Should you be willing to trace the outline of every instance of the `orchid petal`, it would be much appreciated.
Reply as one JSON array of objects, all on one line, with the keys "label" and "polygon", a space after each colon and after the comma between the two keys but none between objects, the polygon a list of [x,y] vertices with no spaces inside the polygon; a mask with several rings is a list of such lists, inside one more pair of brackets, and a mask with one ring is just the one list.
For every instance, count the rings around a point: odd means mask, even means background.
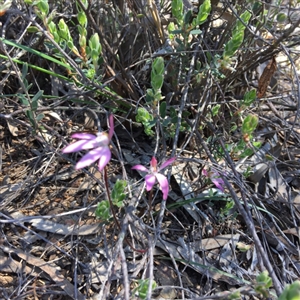
[{"label": "orchid petal", "polygon": [[90,165],[96,161],[98,159],[104,154],[106,153],[107,155],[107,150],[106,152],[107,147],[99,147],[90,151],[79,160],[75,168],[78,170]]},{"label": "orchid petal", "polygon": [[100,159],[99,158],[98,168],[100,172],[103,170],[110,160],[111,158],[111,152],[109,148],[107,147],[106,146],[102,153]]},{"label": "orchid petal", "polygon": [[221,183],[219,179],[213,179],[211,180],[217,188],[223,192],[224,192],[224,188]]},{"label": "orchid petal", "polygon": [[110,115],[109,120],[109,127],[110,125],[109,134],[109,139],[110,141],[114,133],[114,120],[113,115]]},{"label": "orchid petal", "polygon": [[202,169],[202,174],[207,177],[208,177],[208,173],[206,169]]},{"label": "orchid petal", "polygon": [[157,180],[159,183],[161,190],[163,194],[163,200],[166,200],[168,196],[169,190],[169,184],[167,179],[166,176],[162,175],[163,174],[156,173],[155,176]]},{"label": "orchid petal", "polygon": [[211,179],[214,184],[215,184],[215,186],[223,192],[224,192],[224,188],[223,184],[224,186],[224,181],[220,178],[213,178]]},{"label": "orchid petal", "polygon": [[86,133],[74,133],[76,134],[72,134],[71,137],[75,139],[91,140],[96,138],[96,136],[92,134]]},{"label": "orchid petal", "polygon": [[163,163],[162,164],[159,169],[160,170],[164,169],[165,168],[171,164],[176,160],[176,157],[173,157],[169,159]]},{"label": "orchid petal", "polygon": [[157,167],[157,161],[155,157],[153,156],[150,162],[150,166],[154,169],[158,168]]},{"label": "orchid petal", "polygon": [[137,170],[149,173],[149,170],[145,167],[142,165],[137,165],[131,168],[132,169]]},{"label": "orchid petal", "polygon": [[63,153],[70,153],[79,151],[84,149],[86,143],[90,142],[91,141],[83,140],[79,140],[81,141],[77,141],[69,145],[62,150]]},{"label": "orchid petal", "polygon": [[152,189],[156,181],[156,179],[155,175],[151,174],[147,174],[145,177],[146,186],[146,190],[149,191]]}]

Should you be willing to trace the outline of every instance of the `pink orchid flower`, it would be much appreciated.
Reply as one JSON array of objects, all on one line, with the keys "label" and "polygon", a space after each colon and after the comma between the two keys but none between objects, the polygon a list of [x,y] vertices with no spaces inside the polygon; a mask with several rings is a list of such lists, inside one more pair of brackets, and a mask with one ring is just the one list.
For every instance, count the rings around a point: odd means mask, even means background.
[{"label": "pink orchid flower", "polygon": [[208,172],[207,170],[203,169],[202,172],[202,174],[210,179],[214,184],[217,188],[223,192],[224,192],[224,182],[222,178],[220,176],[218,172],[214,171],[212,171]]},{"label": "pink orchid flower", "polygon": [[109,146],[109,144],[114,132],[114,128],[113,115],[110,115],[109,120],[110,129],[108,134],[104,132],[99,132],[96,136],[92,134],[86,133],[74,133],[71,137],[79,140],[69,145],[62,150],[63,153],[68,153],[77,152],[83,150],[91,150],[79,160],[75,167],[78,170],[90,165],[99,159],[98,165],[99,171],[102,171],[107,164],[111,158],[111,152]]},{"label": "pink orchid flower", "polygon": [[163,163],[160,167],[157,167],[157,160],[153,156],[150,162],[150,168],[148,169],[142,165],[137,165],[131,168],[133,169],[148,173],[145,177],[146,186],[146,190],[149,191],[152,189],[157,180],[159,184],[163,194],[163,200],[166,200],[168,196],[169,190],[169,184],[167,178],[163,175],[159,173],[162,170],[174,162],[176,158],[175,157],[171,158]]}]

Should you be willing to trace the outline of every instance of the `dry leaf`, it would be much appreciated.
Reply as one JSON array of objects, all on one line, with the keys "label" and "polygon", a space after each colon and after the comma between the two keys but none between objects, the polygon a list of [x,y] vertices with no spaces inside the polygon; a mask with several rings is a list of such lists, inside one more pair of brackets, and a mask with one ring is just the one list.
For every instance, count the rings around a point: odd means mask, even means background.
[{"label": "dry leaf", "polygon": [[2,250],[10,255],[13,254],[24,260],[27,264],[32,266],[37,267],[43,271],[63,290],[64,290],[67,295],[72,299],[84,300],[85,296],[79,291],[78,292],[77,290],[75,294],[75,288],[73,284],[71,283],[66,279],[64,277],[59,271],[56,267],[54,267],[49,263],[26,252],[17,249],[13,249],[8,247],[2,246],[0,246]]},{"label": "dry leaf", "polygon": [[11,119],[6,118],[8,119],[6,119],[8,127],[8,128],[10,132],[13,135],[11,136],[16,136],[14,137],[18,136],[18,132],[19,132],[17,125],[17,122],[15,120]]},{"label": "dry leaf", "polygon": [[277,68],[277,66],[275,57],[274,55],[272,59],[269,63],[265,68],[258,82],[258,92],[257,97],[260,98],[264,97],[265,94],[270,83],[271,79],[275,72]]}]

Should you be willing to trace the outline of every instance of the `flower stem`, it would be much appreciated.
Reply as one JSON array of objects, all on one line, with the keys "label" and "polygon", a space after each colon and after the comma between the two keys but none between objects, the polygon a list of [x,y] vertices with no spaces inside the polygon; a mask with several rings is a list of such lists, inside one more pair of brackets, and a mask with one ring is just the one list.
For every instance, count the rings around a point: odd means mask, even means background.
[{"label": "flower stem", "polygon": [[148,200],[148,206],[149,204],[148,211],[147,224],[149,224],[151,211],[153,199],[153,189],[151,189],[149,193]]},{"label": "flower stem", "polygon": [[[109,201],[110,207],[115,223],[117,226],[120,232],[121,232],[121,227],[113,207],[113,203],[111,197],[108,183],[108,179],[106,167],[104,169],[104,181],[107,194],[108,199]],[[124,240],[133,251],[141,253],[144,253],[148,250],[146,249],[137,249],[133,247],[132,243],[128,240],[126,236],[124,236]]]}]

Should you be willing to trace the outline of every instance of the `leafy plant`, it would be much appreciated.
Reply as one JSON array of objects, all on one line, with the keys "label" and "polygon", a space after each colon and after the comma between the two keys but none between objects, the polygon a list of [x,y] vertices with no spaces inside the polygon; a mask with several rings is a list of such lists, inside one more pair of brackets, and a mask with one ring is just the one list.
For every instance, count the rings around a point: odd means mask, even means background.
[{"label": "leafy plant", "polygon": [[[200,5],[199,10],[197,16],[193,18],[190,10],[185,12],[183,8],[183,0],[172,0],[172,14],[175,19],[178,26],[177,30],[174,23],[170,23],[168,28],[170,35],[178,33],[182,34],[182,36],[186,42],[189,34],[198,34],[202,32],[199,30],[195,30],[196,28],[206,22],[211,10],[211,0],[206,0]],[[191,19],[192,17],[192,21],[190,21]]]},{"label": "leafy plant", "polygon": [[106,221],[110,220],[112,216],[110,210],[110,205],[108,200],[104,200],[99,202],[95,211],[95,216],[101,220]]},{"label": "leafy plant", "polygon": [[300,281],[298,280],[293,283],[289,285],[287,285],[282,293],[278,299],[279,300],[298,300],[300,296]]},{"label": "leafy plant", "polygon": [[[151,71],[151,88],[147,89],[146,96],[146,100],[150,105],[153,110],[155,110],[162,98],[161,89],[163,85],[164,79],[164,71],[165,73],[164,64],[164,60],[162,57],[158,57],[153,60]],[[155,135],[151,128],[157,123],[157,118],[154,118],[150,112],[144,108],[138,108],[136,117],[136,121],[143,124],[145,133],[150,136]]]},{"label": "leafy plant", "polygon": [[[242,129],[242,137],[235,147],[232,147],[231,150],[234,154],[240,158],[244,158],[250,156],[254,153],[254,150],[260,148],[261,146],[261,142],[257,142],[253,140],[253,136],[252,135],[258,124],[258,117],[253,115],[247,115],[243,121],[241,131]],[[250,142],[251,146],[249,147],[248,145]]]},{"label": "leafy plant", "polygon": [[[126,197],[126,195],[125,190],[127,186],[127,182],[124,180],[120,180],[118,179],[115,184],[111,192],[112,203],[119,208],[123,206],[123,202]],[[108,200],[104,200],[99,202],[95,211],[95,213],[96,217],[104,221],[106,221],[110,220],[112,216],[111,211],[110,204]]]},{"label": "leafy plant", "polygon": [[[138,286],[134,289],[134,293],[141,299],[145,299],[147,298],[147,294],[149,286],[149,279],[142,279],[137,281]],[[157,285],[155,281],[153,281],[152,284],[152,290],[154,290],[155,289]]]},{"label": "leafy plant", "polygon": [[164,80],[164,70],[165,72],[164,65],[164,60],[162,57],[159,57],[155,58],[152,64],[151,73],[151,89],[147,89],[146,97],[146,101],[152,103],[154,108],[156,106],[158,102],[162,99],[161,90]]},{"label": "leafy plant", "polygon": [[113,204],[120,208],[122,205],[123,207],[123,201],[126,197],[126,195],[125,190],[127,186],[127,182],[124,180],[120,180],[118,179],[115,184],[111,193],[112,200]]},{"label": "leafy plant", "polygon": [[138,108],[136,117],[136,121],[142,123],[144,127],[144,132],[149,136],[153,136],[154,134],[153,130],[152,132],[152,127],[155,125],[156,121],[155,119],[154,121],[153,115],[148,112],[145,108]]},{"label": "leafy plant", "polygon": [[231,38],[225,45],[223,56],[220,62],[221,66],[221,68],[228,69],[229,69],[233,71],[235,70],[230,66],[232,62],[232,59],[234,55],[240,47],[242,44],[244,40],[244,34],[246,26],[248,23],[251,17],[251,13],[249,11],[245,11],[245,12],[241,14],[240,19],[236,21],[236,23],[232,31],[232,36]]},{"label": "leafy plant", "polygon": [[259,274],[256,278],[255,291],[260,294],[265,298],[268,298],[269,296],[269,290],[272,285],[272,280],[268,273],[268,271],[263,271],[263,272]]},{"label": "leafy plant", "polygon": [[[56,43],[58,43],[61,48],[65,50],[66,48],[70,49],[80,63],[83,73],[90,79],[102,80],[101,75],[98,79],[102,59],[101,55],[102,51],[102,46],[100,42],[99,35],[95,33],[89,37],[87,33],[88,20],[86,15],[76,1],[77,15],[77,19],[78,23],[77,28],[77,36],[72,30],[72,35],[67,22],[62,17],[56,24],[55,16],[55,12],[49,13],[49,7],[48,0],[41,0],[37,1],[27,1],[31,5],[35,7],[35,10],[38,16],[43,22],[46,29],[53,38]],[[67,63],[59,51],[50,41],[46,41],[46,46],[50,49],[65,63]],[[81,49],[76,48],[74,40],[76,38]],[[87,0],[81,1],[85,7],[89,6]]]},{"label": "leafy plant", "polygon": [[38,101],[40,100],[43,95],[43,90],[39,90],[31,99],[28,92],[31,86],[28,82],[26,78],[26,77],[28,73],[28,66],[25,62],[23,65],[21,78],[25,89],[25,94],[18,94],[18,96],[21,102],[24,106],[29,108],[25,111],[25,112],[35,132],[36,129],[37,131],[38,126],[38,122],[44,118],[44,114],[40,113],[41,114],[37,114],[38,105]]}]

